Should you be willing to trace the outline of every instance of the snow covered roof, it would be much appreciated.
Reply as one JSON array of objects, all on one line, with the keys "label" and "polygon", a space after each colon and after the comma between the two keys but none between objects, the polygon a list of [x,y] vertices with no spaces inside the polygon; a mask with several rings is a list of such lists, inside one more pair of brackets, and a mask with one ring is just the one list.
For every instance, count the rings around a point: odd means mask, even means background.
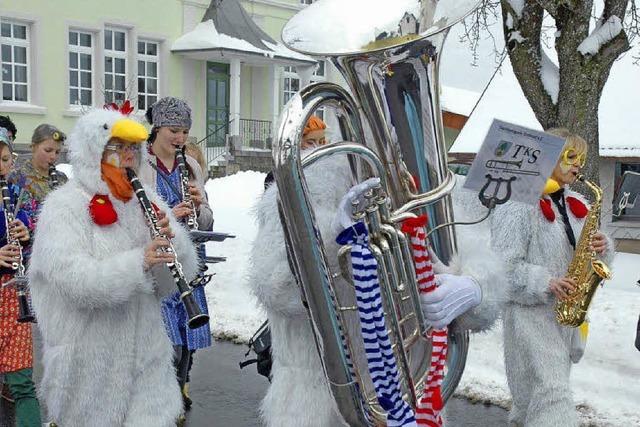
[{"label": "snow covered roof", "polygon": [[471,113],[480,96],[480,93],[464,89],[451,86],[441,85],[440,102],[443,110],[452,113],[463,115],[468,117]]},{"label": "snow covered roof", "polygon": [[172,52],[188,54],[193,53],[206,53],[203,57],[230,56],[237,55],[250,57],[256,62],[277,61],[287,65],[311,65],[317,63],[314,59],[308,56],[292,51],[271,37],[258,27],[237,0],[212,0],[201,22],[191,31],[184,34],[175,41],[171,48]]},{"label": "snow covered roof", "polygon": [[[640,117],[637,100],[640,99],[640,87],[637,83],[640,76],[640,66],[633,64],[633,55],[629,52],[614,65],[600,101],[599,118],[600,155],[604,157],[640,157]],[[469,153],[478,151],[494,118],[503,120],[536,129],[542,129],[527,101],[513,72],[510,61],[506,58],[499,72],[491,82],[451,148],[450,152]],[[468,109],[474,108],[473,96],[461,96],[456,99],[457,103],[469,102]],[[443,93],[447,92],[447,88],[443,88]]]}]

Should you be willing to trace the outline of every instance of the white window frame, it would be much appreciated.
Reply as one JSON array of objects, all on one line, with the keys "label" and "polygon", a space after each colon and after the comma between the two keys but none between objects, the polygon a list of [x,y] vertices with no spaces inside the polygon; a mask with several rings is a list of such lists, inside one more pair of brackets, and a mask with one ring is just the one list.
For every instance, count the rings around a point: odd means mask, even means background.
[{"label": "white window frame", "polygon": [[[161,57],[162,41],[140,37],[136,41],[136,78],[137,97],[136,102],[139,110],[146,110],[153,102],[149,102],[150,98],[155,97],[155,103],[161,96],[160,92],[161,82]],[[156,77],[149,77],[147,72],[149,63],[156,63]],[[156,94],[147,93],[148,84],[148,80],[155,80],[156,84]],[[149,55],[147,52],[147,44],[152,44],[156,45],[156,55]],[[138,43],[144,43],[145,47],[145,53],[143,54],[139,53],[138,48]],[[145,70],[144,76],[140,74],[140,62],[144,62]],[[140,89],[140,79],[144,79],[145,83],[145,90],[141,92]],[[140,96],[144,97],[145,102],[144,106],[140,106]]]},{"label": "white window frame", "polygon": [[[105,103],[121,102],[129,98],[128,94],[129,90],[128,86],[129,80],[128,63],[129,59],[129,42],[130,36],[129,29],[115,26],[105,26],[103,34],[103,47],[104,51],[103,58],[103,83],[104,99]],[[124,51],[115,50],[115,32],[123,33],[125,38],[124,41]],[[124,74],[115,72],[116,59],[124,59]],[[116,90],[116,76],[123,76],[124,80],[124,90]],[[109,30],[111,33],[111,47],[109,50],[105,41]],[[108,57],[112,59],[112,67],[110,72],[106,67],[106,61]],[[109,90],[107,87],[107,75],[111,75],[112,86]],[[116,93],[123,93],[122,100],[116,100]]]},{"label": "white window frame", "polygon": [[301,89],[301,79],[295,71],[295,67],[291,66],[285,66],[283,72],[282,100],[283,107],[298,91],[294,91],[290,89],[287,89],[287,81],[289,81],[289,88],[291,87],[291,83],[295,80],[297,80],[299,89]]},{"label": "white window frame", "polygon": [[[283,71],[282,86],[282,106],[284,107],[290,98],[294,96],[298,91],[287,90],[287,80],[297,80],[298,82],[299,89],[302,89],[301,84],[301,80],[299,76],[295,71],[295,67],[291,66],[286,66]],[[310,83],[321,82],[326,81],[327,69],[327,61],[323,60],[318,60],[319,64],[320,64],[313,73],[310,80]],[[320,108],[314,113],[324,120],[324,108]]]},{"label": "white window frame", "polygon": [[[98,72],[97,65],[97,40],[96,33],[91,30],[70,27],[67,32],[67,43],[68,79],[67,102],[70,109],[80,109],[96,105],[96,91],[95,80]],[[80,104],[81,97],[81,91],[87,89],[81,86],[81,73],[87,71],[80,68],[80,54],[86,54],[90,55],[90,62],[91,66],[90,73],[90,85],[89,89],[91,96],[91,104]],[[91,47],[80,46],[80,35],[90,35]],[[70,53],[76,53],[78,57],[77,68],[71,69]],[[78,45],[71,45],[68,39],[72,32],[78,33]],[[70,73],[73,71],[78,74],[78,86],[72,86]],[[78,103],[71,103],[71,96],[70,92],[74,89],[78,91]]]},{"label": "white window frame", "polygon": [[[0,35],[0,45],[6,45],[11,46],[11,66],[12,80],[7,84],[4,80],[4,76],[0,77],[0,103],[6,104],[23,105],[30,105],[32,98],[31,61],[31,24],[22,20],[10,18],[0,18],[0,24],[11,24],[11,37],[7,37]],[[14,47],[24,47],[26,51],[25,55],[26,65],[26,85],[21,82],[16,83],[15,78],[15,51]],[[15,86],[26,86],[27,93],[26,100],[15,100]],[[13,31],[14,25],[25,26],[25,35],[26,39],[17,39],[13,37]],[[4,100],[4,84],[11,85],[12,95],[12,99],[8,100]],[[0,55],[0,63],[4,63]],[[2,73],[2,69],[0,66],[0,73]]]}]

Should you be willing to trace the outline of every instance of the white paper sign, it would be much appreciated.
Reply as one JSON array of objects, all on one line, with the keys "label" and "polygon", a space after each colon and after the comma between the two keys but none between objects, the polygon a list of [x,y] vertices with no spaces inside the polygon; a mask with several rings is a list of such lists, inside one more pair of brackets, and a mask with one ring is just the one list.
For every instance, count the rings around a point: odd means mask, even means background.
[{"label": "white paper sign", "polygon": [[483,192],[484,198],[495,197],[499,200],[509,199],[530,204],[537,204],[548,178],[552,172],[562,151],[565,139],[550,134],[494,119],[486,137],[469,171],[464,187],[479,193]]}]

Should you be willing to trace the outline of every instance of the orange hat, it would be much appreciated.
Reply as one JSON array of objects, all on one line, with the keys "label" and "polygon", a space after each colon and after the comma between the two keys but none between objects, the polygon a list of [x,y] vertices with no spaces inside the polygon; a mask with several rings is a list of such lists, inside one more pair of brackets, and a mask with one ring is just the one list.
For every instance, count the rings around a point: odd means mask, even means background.
[{"label": "orange hat", "polygon": [[318,117],[314,115],[309,118],[303,131],[303,136],[305,136],[309,133],[313,131],[322,130],[326,129],[326,124]]}]

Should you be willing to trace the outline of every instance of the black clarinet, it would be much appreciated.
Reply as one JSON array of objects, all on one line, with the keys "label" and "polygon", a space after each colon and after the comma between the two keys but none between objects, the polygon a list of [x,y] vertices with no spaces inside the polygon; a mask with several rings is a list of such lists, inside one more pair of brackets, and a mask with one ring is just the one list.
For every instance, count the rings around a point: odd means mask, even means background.
[{"label": "black clarinet", "polygon": [[189,173],[186,164],[186,160],[184,152],[184,147],[176,149],[176,159],[181,178],[181,183],[182,197],[183,201],[189,203],[192,211],[187,218],[187,225],[190,230],[198,230],[198,225],[196,209],[189,190]]},{"label": "black clarinet", "polygon": [[55,166],[53,163],[49,165],[48,174],[49,172],[49,182],[51,190],[53,190],[57,188],[59,184],[58,178],[58,174]]},{"label": "black clarinet", "polygon": [[7,284],[7,286],[16,286],[18,305],[18,316],[17,321],[21,323],[35,322],[35,317],[32,312],[30,306],[28,292],[28,283],[23,260],[22,247],[18,239],[14,238],[10,232],[10,228],[15,219],[14,211],[14,206],[11,200],[9,189],[5,177],[0,177],[0,186],[2,195],[4,211],[7,244],[13,245],[18,248],[18,260],[13,262],[11,267],[14,271],[14,276]]},{"label": "black clarinet", "polygon": [[[204,325],[209,321],[209,316],[201,312],[200,308],[195,298],[192,293],[192,288],[186,280],[180,263],[176,258],[174,262],[165,263],[170,271],[180,294],[180,299],[185,307],[188,319],[187,324],[191,329],[195,329]],[[175,255],[175,251],[171,241],[167,236],[161,235],[158,224],[158,218],[154,209],[146,194],[142,185],[132,169],[127,168],[126,172],[141,206],[150,228],[152,238],[163,237],[167,239],[169,243],[169,247],[164,247],[160,249],[165,253],[170,253]]]}]

